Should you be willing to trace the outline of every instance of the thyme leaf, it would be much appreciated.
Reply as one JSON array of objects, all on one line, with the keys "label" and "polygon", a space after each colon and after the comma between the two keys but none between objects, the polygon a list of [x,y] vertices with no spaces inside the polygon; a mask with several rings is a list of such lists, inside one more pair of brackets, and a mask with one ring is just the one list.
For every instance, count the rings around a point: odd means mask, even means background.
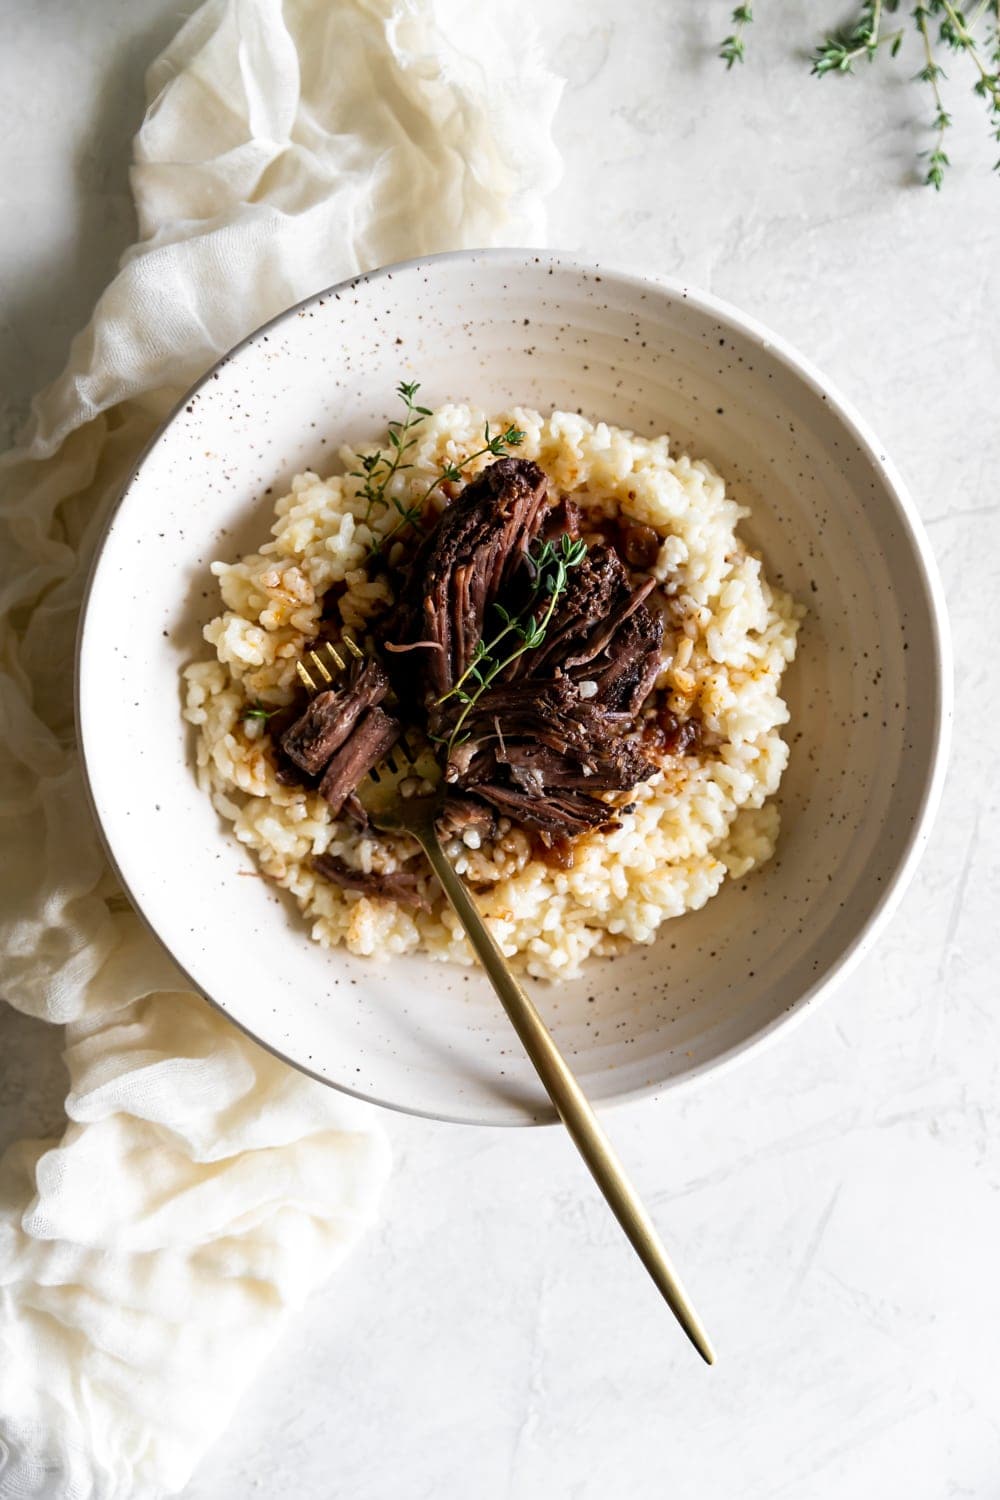
[{"label": "thyme leaf", "polygon": [[252,704],[245,705],[240,716],[242,720],[257,720],[265,723],[279,711],[278,707],[267,709],[258,699]]}]

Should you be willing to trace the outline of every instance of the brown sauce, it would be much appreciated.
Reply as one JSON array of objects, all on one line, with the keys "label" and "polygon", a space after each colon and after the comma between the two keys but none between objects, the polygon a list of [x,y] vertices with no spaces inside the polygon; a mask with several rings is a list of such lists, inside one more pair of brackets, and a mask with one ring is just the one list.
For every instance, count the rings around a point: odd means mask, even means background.
[{"label": "brown sauce", "polygon": [[663,703],[651,719],[646,722],[643,731],[643,742],[664,754],[679,756],[695,753],[701,747],[702,729],[700,720],[696,718],[682,719]]},{"label": "brown sauce", "polygon": [[551,869],[569,870],[575,867],[575,841],[569,838],[549,835],[547,839],[539,835],[533,835],[531,839],[531,849],[533,857]]}]

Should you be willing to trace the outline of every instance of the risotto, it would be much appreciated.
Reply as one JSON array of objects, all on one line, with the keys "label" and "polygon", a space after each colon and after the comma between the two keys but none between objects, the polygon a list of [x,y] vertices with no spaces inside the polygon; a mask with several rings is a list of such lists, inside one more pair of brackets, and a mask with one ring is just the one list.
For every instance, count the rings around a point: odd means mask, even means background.
[{"label": "risotto", "polygon": [[[408,432],[407,467],[395,471],[377,508],[365,493],[365,461],[377,450],[341,450],[342,474],[300,474],[276,505],[270,540],[238,562],[214,562],[223,608],[203,631],[213,655],[185,670],[185,716],[195,728],[198,780],[264,876],[293,894],[317,942],[375,958],[416,951],[451,962],[472,962],[463,932],[412,841],[365,828],[345,809],[335,813],[316,785],[289,785],[275,756],[275,726],[300,692],[295,666],[330,621],[377,646],[379,624],[395,602],[394,566],[410,546],[399,517],[431,490],[438,511],[495,459],[480,452],[485,434],[518,429],[517,456],[539,465],[556,500],[574,502],[585,540],[633,525],[645,540],[640,571],[664,628],[647,724],[696,725],[690,736],[646,736],[654,773],[609,803],[610,827],[575,838],[565,860],[513,818],[499,816],[487,838],[473,826],[450,834],[445,845],[505,953],[540,979],[572,978],[589,957],[617,953],[627,943],[650,943],[665,920],[703,906],[728,876],[741,877],[771,857],[778,834],[778,812],[772,800],[789,755],[779,730],[789,717],[781,693],[782,672],[794,656],[801,606],[767,581],[760,558],[748,551],[737,531],[747,511],[727,496],[724,481],[707,462],[672,452],[668,437],[646,438],[566,412],[540,413],[522,408],[488,414],[466,405],[447,405],[420,417]],[[318,856],[367,878],[411,871],[417,904],[331,882],[315,867]]]}]

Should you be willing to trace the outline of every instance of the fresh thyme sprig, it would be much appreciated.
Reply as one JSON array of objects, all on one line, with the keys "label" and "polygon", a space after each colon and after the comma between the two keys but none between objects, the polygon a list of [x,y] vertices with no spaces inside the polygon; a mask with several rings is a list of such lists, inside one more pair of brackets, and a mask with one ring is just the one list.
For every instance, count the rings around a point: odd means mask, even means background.
[{"label": "fresh thyme sprig", "polygon": [[389,450],[359,456],[360,468],[350,472],[351,476],[361,481],[361,492],[367,503],[362,521],[371,527],[377,510],[395,509],[399,515],[392,526],[385,534],[374,534],[371,550],[375,556],[406,526],[419,526],[425,503],[444,480],[462,481],[467,466],[488,453],[498,457],[523,441],[525,434],[512,424],[502,433],[490,435],[489,423],[485,425],[484,446],[464,457],[459,464],[446,463],[417,501],[408,504],[399,498],[386,492],[394,476],[413,467],[405,456],[418,441],[412,430],[423,418],[433,414],[429,408],[417,404],[416,395],[420,388],[420,382],[400,382],[395,391],[405,405],[405,418],[388,423]]},{"label": "fresh thyme sprig", "polygon": [[473,707],[495,680],[526,651],[537,649],[543,642],[557,604],[567,589],[570,571],[580,565],[586,556],[586,544],[563,533],[557,544],[545,540],[534,553],[530,548],[525,555],[531,581],[530,595],[522,608],[514,615],[497,602],[493,607],[503,627],[487,642],[482,638],[478,641],[470,664],[449,691],[436,701],[438,708],[453,699],[463,706],[447,740],[446,760],[469,737],[464,726]]},{"label": "fresh thyme sprig", "polygon": [[427,500],[440,483],[446,480],[461,482],[464,477],[463,472],[470,464],[488,453],[498,457],[504,455],[508,447],[517,447],[524,439],[525,433],[511,423],[503,433],[491,436],[488,421],[484,429],[484,446],[463,458],[460,465],[446,464],[422,496],[421,504]]},{"label": "fresh thyme sprig", "polygon": [[504,455],[509,447],[519,445],[524,439],[524,432],[511,425],[501,434],[490,436],[488,421],[484,430],[485,446],[464,457],[459,465],[449,463],[443,466],[439,473],[415,503],[407,507],[396,505],[400,512],[399,518],[386,534],[375,539],[373,551],[385,546],[406,525],[419,525],[426,502],[441,483],[446,480],[460,482],[464,479],[463,469],[476,460],[488,453],[498,457]]},{"label": "fresh thyme sprig", "polygon": [[854,62],[863,57],[873,61],[880,47],[888,44],[892,56],[897,55],[903,40],[903,28],[885,37],[881,33],[881,25],[884,12],[896,11],[899,0],[863,0],[859,15],[854,24],[827,36],[818,47],[813,57],[811,70],[813,75],[821,77],[830,72],[852,73]]},{"label": "fresh thyme sprig", "polygon": [[419,382],[400,382],[395,391],[404,403],[405,415],[401,421],[391,421],[388,425],[389,452],[384,454],[381,450],[360,457],[360,469],[351,472],[351,476],[362,481],[361,491],[368,504],[362,520],[371,525],[376,507],[386,507],[391,503],[403,516],[405,507],[394,497],[386,498],[386,490],[395,474],[412,467],[405,459],[406,453],[414,446],[416,439],[411,433],[412,428],[425,416],[431,415],[430,409],[416,404],[416,394],[420,387]]},{"label": "fresh thyme sprig", "polygon": [[939,192],[942,184],[945,170],[951,163],[944,149],[944,133],[952,125],[951,116],[945,111],[938,80],[946,76],[942,67],[935,61],[927,22],[928,12],[924,5],[918,3],[914,12],[916,23],[921,35],[926,63],[917,75],[918,80],[929,84],[932,90],[935,108],[932,127],[936,132],[936,142],[927,154],[928,168],[925,183]]},{"label": "fresh thyme sprig", "polygon": [[741,4],[736,6],[731,15],[732,33],[723,40],[718,55],[726,64],[727,70],[731,69],[734,64],[745,60],[745,46],[744,29],[753,21],[752,4]]},{"label": "fresh thyme sprig", "polygon": [[511,425],[501,434],[490,436],[489,423],[485,423],[484,433],[485,445],[471,454],[464,457],[459,465],[447,463],[414,504],[406,507],[397,505],[401,515],[387,533],[377,538],[372,550],[384,547],[405,525],[419,525],[425,504],[438,486],[445,480],[460,482],[464,479],[463,470],[474,461],[488,453],[498,457],[503,456],[510,447],[519,445],[524,439],[524,432]]},{"label": "fresh thyme sprig", "polygon": [[[993,137],[1000,142],[1000,0],[981,0],[970,21],[948,0],[930,0],[930,9],[938,8],[943,15],[940,25],[940,37],[952,50],[969,53],[978,74],[973,86],[975,93],[986,101]],[[990,59],[993,64],[992,71],[984,64],[972,30],[989,7],[994,20],[993,43]],[[1000,170],[1000,160],[994,166],[994,170]]]},{"label": "fresh thyme sprig", "polygon": [[[975,72],[973,89],[986,103],[992,138],[1000,143],[1000,0],[979,0],[967,15],[953,0],[921,0],[911,7],[911,21],[921,40],[924,62],[915,78],[931,87],[934,109],[929,128],[935,133],[932,148],[920,154],[929,162],[924,182],[939,191],[950,162],[944,148],[944,134],[953,125],[942,96],[940,81],[947,78],[936,49],[944,49],[968,55]],[[870,63],[885,47],[896,58],[904,44],[905,26],[887,33],[884,29],[885,16],[899,12],[901,0],[861,0],[853,22],[825,36],[814,51],[811,69],[814,76],[853,74],[855,63],[866,57]],[[739,4],[732,13],[732,32],[722,43],[718,54],[729,69],[746,58],[745,29],[753,19],[752,6]],[[990,17],[990,42],[982,45],[975,31],[984,17]],[[993,168],[1000,172],[1000,160]]]},{"label": "fresh thyme sprig", "polygon": [[244,720],[257,720],[265,723],[279,711],[277,707],[267,710],[258,698],[253,704],[245,705],[240,716]]}]

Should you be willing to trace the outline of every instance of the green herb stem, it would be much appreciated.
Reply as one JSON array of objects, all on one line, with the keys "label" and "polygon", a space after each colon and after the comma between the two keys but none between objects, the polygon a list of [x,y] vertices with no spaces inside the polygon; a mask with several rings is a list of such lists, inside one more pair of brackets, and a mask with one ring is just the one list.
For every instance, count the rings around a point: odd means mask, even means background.
[{"label": "green herb stem", "polygon": [[249,719],[261,721],[265,723],[279,711],[278,707],[268,710],[258,699],[252,704],[245,705],[240,715],[241,719],[245,721]]},{"label": "green herb stem", "polygon": [[951,123],[951,119],[944,108],[938,80],[943,71],[934,59],[927,22],[927,9],[919,4],[915,10],[917,25],[922,37],[925,59],[925,65],[918,77],[930,84],[935,104],[935,116],[932,126],[937,132],[937,138],[934,146],[928,154],[928,171],[924,182],[938,191],[941,187],[945,170],[951,163],[943,148],[944,133]]},{"label": "green herb stem", "polygon": [[731,69],[736,62],[742,63],[745,59],[746,48],[744,34],[745,28],[753,21],[752,4],[740,4],[732,11],[731,20],[733,31],[722,42],[718,55],[726,64],[727,71]]},{"label": "green herb stem", "polygon": [[[943,47],[968,54],[975,70],[974,90],[986,103],[992,137],[1000,142],[1000,0],[976,0],[967,16],[960,6],[960,0],[919,0],[910,7],[913,24],[920,34],[925,63],[916,77],[931,86],[935,113],[930,127],[936,134],[932,148],[922,154],[929,160],[925,183],[939,191],[950,162],[944,148],[944,133],[953,123],[944,105],[938,81],[946,76],[938,58]],[[900,0],[862,0],[855,12],[855,21],[824,37],[813,54],[811,70],[814,75],[851,74],[860,57],[873,61],[880,49],[887,47],[893,59],[900,53],[905,33],[902,27],[888,34],[883,33],[884,18],[901,10]],[[719,51],[728,68],[745,57],[743,30],[752,17],[749,4],[732,11],[733,32],[724,41]],[[986,39],[980,44],[974,32],[986,16],[990,17]]]},{"label": "green herb stem", "polygon": [[466,682],[474,675],[478,681],[482,681],[479,663],[488,654],[492,656],[501,642],[518,629],[519,624],[524,618],[526,611],[510,621],[491,641],[487,649],[480,641],[480,647],[474,657],[473,661],[465,670],[450,690],[436,701],[435,706],[440,706],[452,696],[461,696]]},{"label": "green herb stem", "polygon": [[866,55],[872,61],[881,45],[889,45],[895,56],[903,37],[902,29],[885,36],[881,35],[883,0],[865,0],[858,18],[853,27],[827,36],[818,48],[813,58],[812,73],[819,77],[831,72],[850,73],[856,60]]},{"label": "green herb stem", "polygon": [[975,87],[976,92],[987,99],[991,114],[1000,116],[1000,73],[991,73],[983,63],[975,40],[971,33],[972,29],[982,10],[978,12],[974,21],[968,24],[949,0],[939,0],[954,36],[951,46],[969,53],[979,74],[979,79]]},{"label": "green herb stem", "polygon": [[[408,505],[393,497],[392,502],[398,513],[398,518],[390,529],[380,536],[374,536],[371,550],[373,555],[381,551],[405,526],[419,526],[427,500],[444,480],[449,479],[459,482],[464,478],[462,470],[484,455],[503,456],[509,449],[523,442],[525,434],[512,424],[502,433],[491,436],[488,422],[484,431],[484,446],[462,459],[459,465],[449,463],[445,465],[416,502]],[[400,424],[390,424],[390,440],[394,442],[392,430],[394,425],[398,428],[399,441],[396,445],[396,460],[417,440],[405,441],[409,428],[412,397],[419,388],[418,383],[408,387],[401,384],[397,391],[408,403],[407,421]],[[384,480],[380,479],[380,492],[378,497],[384,501],[384,490],[394,473],[411,465],[397,462],[386,469]],[[431,413],[427,408],[412,406],[412,411],[418,414],[416,420]],[[372,509],[370,504],[364,519],[367,523]],[[364,477],[356,472],[352,477]]]},{"label": "green herb stem", "polygon": [[[464,739],[462,732],[472,709],[496,679],[524,653],[541,645],[558,602],[567,589],[569,571],[578,566],[586,556],[586,544],[581,540],[575,541],[564,533],[557,548],[551,541],[542,544],[537,554],[527,553],[528,566],[533,570],[533,585],[529,599],[516,616],[509,616],[498,603],[493,606],[500,611],[503,628],[486,644],[480,639],[472,662],[452,688],[437,701],[437,707],[456,697],[463,705],[447,741],[446,758],[450,758],[453,751]],[[512,634],[519,636],[519,642],[515,649],[501,656],[496,648]],[[540,619],[535,617],[541,599],[547,599],[547,605]],[[473,691],[465,691],[471,678],[476,683]]]},{"label": "green herb stem", "polygon": [[[404,401],[405,415],[403,421],[391,421],[388,425],[389,455],[383,454],[381,449],[360,458],[361,468],[352,472],[351,476],[362,481],[362,492],[367,502],[366,512],[362,519],[366,524],[371,524],[376,506],[386,507],[390,503],[386,498],[386,490],[397,473],[412,466],[403,460],[407,452],[414,446],[416,439],[412,434],[412,428],[426,416],[431,414],[430,409],[417,405],[415,399],[420,386],[418,382],[399,382],[396,394]],[[399,502],[393,499],[392,503],[400,510]]]},{"label": "green herb stem", "polygon": [[484,431],[484,446],[462,459],[460,465],[446,464],[424,492],[419,503],[421,509],[437,487],[446,480],[461,482],[464,477],[463,470],[480,458],[488,454],[503,456],[508,447],[520,445],[526,435],[512,424],[501,434],[490,436],[489,424],[486,423]]}]

